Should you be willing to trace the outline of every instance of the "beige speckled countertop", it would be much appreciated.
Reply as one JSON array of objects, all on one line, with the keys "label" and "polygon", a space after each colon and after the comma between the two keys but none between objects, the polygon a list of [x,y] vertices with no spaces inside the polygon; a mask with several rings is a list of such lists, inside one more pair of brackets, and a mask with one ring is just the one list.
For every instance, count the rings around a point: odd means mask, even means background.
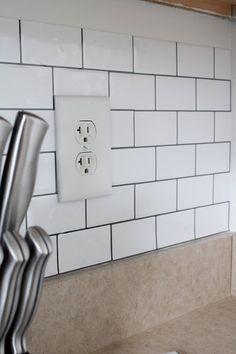
[{"label": "beige speckled countertop", "polygon": [[94,354],[161,354],[175,350],[182,354],[236,354],[236,297],[230,297],[223,301],[212,304],[171,321],[160,326],[131,337],[123,341],[101,350],[94,352]]}]

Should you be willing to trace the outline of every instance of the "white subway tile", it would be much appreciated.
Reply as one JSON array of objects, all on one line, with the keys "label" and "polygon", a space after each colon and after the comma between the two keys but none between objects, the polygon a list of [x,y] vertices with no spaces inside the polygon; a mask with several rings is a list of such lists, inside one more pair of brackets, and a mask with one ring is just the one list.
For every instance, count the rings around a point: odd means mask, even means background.
[{"label": "white subway tile", "polygon": [[22,41],[22,59],[24,63],[60,66],[78,67],[82,66],[81,30],[80,28],[49,24],[26,21],[22,21],[21,25]]},{"label": "white subway tile", "polygon": [[157,108],[159,110],[195,110],[195,79],[186,78],[170,77],[156,77],[156,88],[157,98],[156,96]]},{"label": "white subway tile", "polygon": [[128,186],[116,187],[112,189],[112,194],[108,196],[93,199],[89,199],[87,203],[87,209],[88,227],[93,226],[111,223],[120,221],[132,219],[134,216],[134,186]]},{"label": "white subway tile", "polygon": [[110,70],[127,71],[132,71],[132,36],[130,35],[119,34],[100,31],[90,30],[84,30],[83,33],[84,59],[84,64],[85,68],[100,69]]},{"label": "white subway tile", "polygon": [[155,109],[155,96],[154,77],[146,75],[125,74],[117,73],[110,73],[110,88],[111,108],[116,109],[124,109],[151,110]]},{"label": "white subway tile", "polygon": [[201,206],[207,205],[212,203],[213,193],[213,176],[200,176],[202,177],[185,178],[178,180],[178,209],[186,209]]},{"label": "white subway tile", "polygon": [[229,164],[230,164],[230,143],[215,143],[213,144],[202,144],[197,146],[197,157],[196,170],[197,174],[204,174],[222,172],[227,172],[230,168]]},{"label": "white subway tile", "polygon": [[155,148],[139,148],[137,149],[124,149],[112,150],[112,179],[113,185],[125,184],[132,183],[140,182],[151,181],[155,180]]},{"label": "white subway tile", "polygon": [[170,181],[166,181],[156,182],[150,183],[140,184],[136,186],[136,217],[142,217],[155,215],[170,212],[176,210],[176,183],[175,179]]},{"label": "white subway tile", "polygon": [[230,80],[231,78],[231,50],[216,48],[215,51],[215,78],[220,79],[226,79]]},{"label": "white subway tile", "polygon": [[111,260],[110,232],[110,226],[101,227],[63,234],[58,235],[58,244],[59,266],[59,272],[61,273],[85,267],[96,264],[102,263]]},{"label": "white subway tile", "polygon": [[59,203],[57,195],[49,195],[47,196],[41,196],[32,198],[28,213],[28,225],[33,226],[38,225],[45,229],[49,234],[53,234],[85,228],[85,201],[80,201],[64,203]]},{"label": "white subway tile", "polygon": [[40,108],[48,109],[53,108],[52,91],[52,74],[50,68],[30,66],[0,64],[0,107],[3,108],[16,109],[23,108],[27,109],[31,108],[35,109]]},{"label": "white subway tile", "polygon": [[0,18],[0,61],[5,62],[20,62],[20,54],[19,33],[19,21],[14,19],[12,19]]},{"label": "white subway tile", "polygon": [[209,78],[213,78],[214,69],[214,52],[213,48],[186,44],[178,43],[178,75],[183,76],[188,76]]},{"label": "white subway tile", "polygon": [[163,215],[157,217],[157,242],[158,248],[161,248],[188,241],[194,239],[194,210],[190,210],[186,211],[174,213]]},{"label": "white subway tile", "polygon": [[54,275],[58,274],[57,263],[57,243],[56,236],[51,236],[50,239],[51,239],[53,251],[49,258],[46,269],[45,273],[45,277],[53,276]]},{"label": "white subway tile", "polygon": [[197,209],[196,212],[196,237],[199,238],[210,235],[226,231],[228,230],[228,214],[229,210],[228,203],[224,203],[226,204],[219,204]]},{"label": "white subway tile", "polygon": [[220,174],[216,174],[214,177],[214,202],[217,203],[228,201],[232,200],[231,199],[231,177],[230,173],[224,173]]},{"label": "white subway tile", "polygon": [[216,112],[215,115],[215,140],[218,141],[231,141],[232,139],[233,120],[232,113],[230,112]]},{"label": "white subway tile", "polygon": [[112,227],[112,241],[113,255],[113,259],[118,259],[141,253],[142,253],[156,249],[155,221],[155,218],[149,218],[147,219],[137,220],[114,225]]},{"label": "white subway tile", "polygon": [[134,132],[133,119],[133,112],[129,111],[112,111],[111,114],[111,119],[112,147],[126,147],[133,146],[134,142],[134,135],[133,130]]},{"label": "white subway tile", "polygon": [[230,81],[225,81],[197,79],[197,110],[216,111],[229,111],[230,109]]},{"label": "white subway tile", "polygon": [[146,38],[134,37],[134,72],[157,74],[176,75],[176,42],[171,42],[158,40]]},{"label": "white subway tile", "polygon": [[161,147],[157,148],[157,155],[156,159],[157,163],[157,179],[167,179],[180,177],[191,176],[195,174],[195,146],[191,145],[187,146],[179,146]]},{"label": "white subway tile", "polygon": [[108,73],[104,72],[94,71],[90,71],[75,69],[68,69],[54,68],[54,89],[56,95],[74,95],[97,96],[108,96]]},{"label": "white subway tile", "polygon": [[39,159],[37,172],[37,176],[34,191],[34,195],[47,194],[51,194],[56,193],[56,187],[55,166],[55,157],[54,153],[42,153],[44,154],[40,154]]},{"label": "white subway tile", "polygon": [[177,117],[175,112],[135,112],[135,146],[163,145],[176,144]]},{"label": "white subway tile", "polygon": [[189,143],[213,142],[214,136],[214,112],[179,112],[178,117],[178,143],[182,144]]}]

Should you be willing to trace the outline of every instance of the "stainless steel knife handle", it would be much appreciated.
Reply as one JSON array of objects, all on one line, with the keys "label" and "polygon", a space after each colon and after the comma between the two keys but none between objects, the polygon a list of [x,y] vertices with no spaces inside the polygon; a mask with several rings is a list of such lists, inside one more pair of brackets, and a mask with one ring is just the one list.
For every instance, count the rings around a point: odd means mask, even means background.
[{"label": "stainless steel knife handle", "polygon": [[0,242],[6,230],[16,230],[18,231],[24,218],[32,196],[36,177],[37,165],[41,144],[45,134],[48,128],[48,124],[41,118],[33,114],[25,112],[19,112],[17,116],[12,135],[8,152],[6,163],[4,168],[0,192],[1,197],[0,204]]},{"label": "stainless steel knife handle", "polygon": [[22,354],[27,352],[26,335],[27,330],[31,322],[38,305],[43,283],[45,270],[48,259],[52,251],[52,246],[50,238],[44,230],[39,227],[32,227],[28,229],[26,239],[30,247],[30,252],[31,254],[30,259],[26,267],[22,284],[21,295],[19,301],[18,308],[13,322],[7,336],[6,343],[6,352],[13,354]]}]

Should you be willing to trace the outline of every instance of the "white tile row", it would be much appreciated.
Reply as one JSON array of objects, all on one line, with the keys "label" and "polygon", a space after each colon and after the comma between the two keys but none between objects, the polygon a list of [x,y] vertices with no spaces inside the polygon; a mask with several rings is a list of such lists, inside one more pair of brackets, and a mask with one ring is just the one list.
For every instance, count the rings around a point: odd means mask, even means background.
[{"label": "white tile row", "polygon": [[[229,172],[230,166],[230,143],[212,143],[214,144],[186,145],[178,145],[146,148],[125,148],[112,150],[112,185],[122,185],[154,181],[157,180],[169,180],[191,176],[208,175]],[[55,154],[53,151],[52,153],[41,153],[39,159],[38,172],[34,192],[34,196],[52,194],[56,194],[56,177]]]},{"label": "white tile row", "polygon": [[[27,21],[21,21],[21,27],[22,59],[23,63],[45,65],[72,67],[82,67],[94,69],[122,71],[134,71],[140,73],[187,76],[226,79],[230,79],[231,75],[230,67],[231,53],[229,50],[186,44],[178,43],[147,38],[135,37],[132,40],[132,35],[128,35],[85,29],[83,31],[83,54],[82,51],[82,33],[80,28]],[[20,62],[19,30],[19,22],[16,20],[0,18],[0,61],[9,62]]]},{"label": "white tile row", "polygon": [[111,115],[112,125],[112,147],[130,147],[135,146],[139,147],[144,146],[154,146],[167,145],[200,143],[217,142],[231,141],[232,127],[232,112],[204,112],[178,112],[178,120],[176,112],[143,112],[121,111],[112,111]]},{"label": "white tile row", "polygon": [[[163,76],[158,78],[151,75],[120,73],[110,73],[110,100],[112,109],[154,110],[181,111],[192,111],[196,110],[205,111],[229,111],[231,107],[230,98],[230,93],[231,89],[229,81],[184,78]],[[108,96],[108,91],[109,85],[107,72],[64,68],[54,68],[52,73],[52,69],[48,67],[32,66],[26,65],[0,64],[0,108],[9,109],[53,109],[53,86],[55,95],[71,95]],[[52,82],[52,75],[54,78],[54,86]]]},{"label": "white tile row", "polygon": [[[58,263],[60,273],[66,272],[105,262],[122,258],[178,244],[228,230],[228,223],[229,207],[228,203],[223,203],[204,207],[183,211],[171,213],[154,217],[120,223],[111,226],[105,226],[62,234],[58,235]],[[57,265],[56,238],[54,235],[52,239],[54,247],[54,252],[47,269],[46,276],[57,274]]]}]

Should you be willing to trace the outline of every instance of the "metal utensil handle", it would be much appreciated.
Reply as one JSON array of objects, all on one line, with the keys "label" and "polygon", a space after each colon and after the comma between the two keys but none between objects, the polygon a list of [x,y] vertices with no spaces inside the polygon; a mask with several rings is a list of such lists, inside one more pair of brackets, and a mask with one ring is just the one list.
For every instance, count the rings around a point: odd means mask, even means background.
[{"label": "metal utensil handle", "polygon": [[48,124],[41,118],[33,114],[25,112],[19,112],[17,116],[12,135],[8,152],[6,163],[4,168],[0,192],[1,197],[0,204],[0,241],[2,240],[3,234],[6,230],[16,230],[18,231],[24,218],[32,196],[36,177],[37,165],[41,144],[45,134],[48,128]]}]

